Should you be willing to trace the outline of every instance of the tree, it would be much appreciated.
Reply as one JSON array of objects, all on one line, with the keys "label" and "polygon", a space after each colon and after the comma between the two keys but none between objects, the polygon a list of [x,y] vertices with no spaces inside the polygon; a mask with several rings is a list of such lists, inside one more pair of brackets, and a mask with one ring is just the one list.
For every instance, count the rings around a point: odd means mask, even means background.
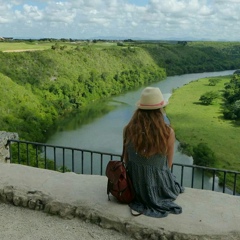
[{"label": "tree", "polygon": [[233,74],[235,74],[240,75],[240,69],[236,70]]},{"label": "tree", "polygon": [[221,80],[216,78],[212,78],[210,79],[209,80],[209,86],[214,86]]},{"label": "tree", "polygon": [[208,147],[206,143],[199,143],[198,145],[193,147],[193,156],[194,164],[201,166],[207,166],[205,167],[213,166],[216,160],[216,157],[213,151]]},{"label": "tree", "polygon": [[237,119],[239,119],[240,117],[240,100],[239,100],[235,101],[235,103],[233,104],[233,108],[234,114],[235,114]]},{"label": "tree", "polygon": [[55,50],[59,50],[60,48],[60,47],[59,43],[56,43],[50,47],[52,48],[50,49]]},{"label": "tree", "polygon": [[117,46],[123,46],[125,45],[121,42],[117,42]]},{"label": "tree", "polygon": [[178,44],[185,46],[186,46],[188,42],[186,41],[178,41]]},{"label": "tree", "polygon": [[217,96],[219,96],[217,92],[210,91],[208,92],[204,93],[206,94],[201,95],[200,99],[199,99],[203,105],[208,105],[212,104],[213,100],[217,98],[219,97]]},{"label": "tree", "polygon": [[225,89],[223,93],[224,101],[224,107],[223,114],[225,119],[230,119],[235,120],[240,119],[240,75],[236,74],[234,74],[231,79],[230,82],[225,85]]}]

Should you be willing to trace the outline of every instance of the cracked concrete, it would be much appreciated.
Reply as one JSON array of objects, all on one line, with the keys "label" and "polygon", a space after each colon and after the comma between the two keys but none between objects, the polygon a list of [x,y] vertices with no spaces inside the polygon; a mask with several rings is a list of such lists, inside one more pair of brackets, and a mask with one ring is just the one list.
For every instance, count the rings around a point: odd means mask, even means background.
[{"label": "cracked concrete", "polygon": [[112,201],[108,201],[106,190],[107,180],[105,176],[87,175],[81,175],[73,173],[62,173],[13,164],[6,164],[0,163],[0,201],[6,204],[16,205],[20,208],[28,208],[43,213],[47,216],[52,215],[57,215],[68,220],[80,219],[91,223],[105,229],[113,229],[122,234],[126,235],[128,239],[132,238],[137,239],[172,239],[176,240],[185,239],[213,239],[224,240],[232,239],[236,240],[240,238],[240,197],[211,191],[186,188],[185,193],[181,194],[176,201],[183,209],[183,213],[179,215],[170,214],[168,217],[159,219],[143,216],[135,217],[131,216],[128,205],[119,204],[111,197]]}]

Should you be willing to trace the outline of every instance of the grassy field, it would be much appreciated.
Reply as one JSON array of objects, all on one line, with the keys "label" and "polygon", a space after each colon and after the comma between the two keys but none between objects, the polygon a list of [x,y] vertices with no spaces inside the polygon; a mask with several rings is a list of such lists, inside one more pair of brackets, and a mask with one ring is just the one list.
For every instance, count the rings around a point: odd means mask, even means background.
[{"label": "grassy field", "polygon": [[0,51],[10,51],[27,50],[39,50],[50,49],[53,44],[51,43],[47,43],[41,44],[36,42],[31,43],[23,42],[1,42],[0,45]]},{"label": "grassy field", "polygon": [[[45,42],[35,41],[31,42],[23,41],[21,42],[0,42],[0,51],[6,52],[17,51],[25,51],[40,50],[51,49],[51,47],[57,42]],[[97,48],[105,48],[117,46],[117,42],[98,42],[96,43],[84,41],[80,41],[75,43],[73,42],[62,42],[58,41],[57,43],[61,46],[66,46],[68,50],[69,49],[78,47],[82,47],[91,46]]]},{"label": "grassy field", "polygon": [[[223,117],[221,107],[222,100],[220,96],[212,105],[206,106],[200,104],[199,99],[201,95],[209,91],[215,91],[221,93],[221,91],[224,87],[224,83],[230,80],[231,76],[221,77],[221,81],[215,86],[208,86],[209,78],[198,80],[190,83],[174,91],[174,92],[170,99],[170,103],[166,110],[167,114],[176,133],[176,136],[179,141],[194,146],[201,142],[206,143],[216,155],[217,161],[214,167],[224,169],[240,171],[240,150],[239,146],[240,138],[240,127],[231,121],[224,120]],[[240,186],[237,187],[240,191]]]}]

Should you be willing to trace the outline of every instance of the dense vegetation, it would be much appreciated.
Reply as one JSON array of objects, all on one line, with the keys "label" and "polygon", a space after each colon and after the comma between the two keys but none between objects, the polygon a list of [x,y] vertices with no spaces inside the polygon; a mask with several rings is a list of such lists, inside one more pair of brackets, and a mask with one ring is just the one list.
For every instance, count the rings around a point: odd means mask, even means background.
[{"label": "dense vegetation", "polygon": [[0,104],[1,112],[0,122],[2,130],[17,132],[22,138],[33,141],[44,141],[45,134],[59,116],[67,112],[82,108],[91,102],[103,98],[109,97],[150,82],[162,79],[166,76],[165,71],[154,63],[150,56],[143,49],[129,50],[127,49],[99,50],[88,48],[88,49],[56,51],[50,50],[30,52],[14,53],[0,53],[0,72],[2,99]]},{"label": "dense vegetation", "polygon": [[240,65],[240,43],[231,43],[209,42],[191,42],[185,45],[179,44],[168,44],[148,45],[146,49],[150,54],[158,65],[165,68],[168,76],[171,75],[178,75],[188,73],[206,72],[227,70],[234,69],[238,69]]},{"label": "dense vegetation", "polygon": [[38,49],[43,46],[44,51],[10,52],[0,52],[0,87],[2,95],[0,105],[1,114],[0,118],[1,130],[18,132],[21,138],[31,141],[45,141],[48,132],[59,117],[71,111],[81,111],[91,102],[109,97],[146,84],[154,81],[158,81],[169,75],[208,71],[216,71],[240,68],[240,43],[189,43],[139,42],[125,42],[121,44],[111,43],[83,43],[49,42],[45,43],[31,41],[30,43],[22,43],[25,49],[28,44],[33,50],[37,44]]},{"label": "dense vegetation", "polygon": [[240,74],[237,70],[231,79],[230,82],[226,84],[223,92],[224,102],[224,108],[223,113],[225,118],[228,119],[239,121],[240,119]]}]

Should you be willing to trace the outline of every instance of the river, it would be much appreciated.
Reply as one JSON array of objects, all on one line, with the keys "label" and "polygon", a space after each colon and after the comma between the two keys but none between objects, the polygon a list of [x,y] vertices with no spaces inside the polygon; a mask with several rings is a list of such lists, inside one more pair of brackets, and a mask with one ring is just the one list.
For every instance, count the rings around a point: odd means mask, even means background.
[{"label": "river", "polygon": [[[99,101],[92,104],[84,114],[78,113],[72,114],[61,121],[58,124],[57,130],[49,137],[47,144],[84,149],[88,149],[94,151],[108,152],[117,154],[121,154],[122,148],[122,129],[127,124],[136,108],[135,105],[139,98],[142,90],[145,86],[142,87],[118,96],[113,97],[104,101]],[[224,76],[233,74],[234,70],[229,71],[213,72],[181,75],[177,76],[168,77],[164,80],[150,84],[147,86],[160,87],[165,99],[169,99],[172,93],[172,90],[180,87],[192,81],[205,77]],[[192,158],[180,153],[177,149],[178,141],[176,141],[175,148],[174,163],[192,164]],[[187,168],[184,172],[184,186],[190,186],[191,170]],[[194,181],[194,187],[200,188],[201,184],[201,172],[196,171],[196,176]],[[212,177],[206,177],[204,185],[207,190],[212,188]],[[180,177],[180,169],[176,166],[174,169],[174,173],[179,180]],[[216,182],[215,188],[218,192],[222,190]]]}]

